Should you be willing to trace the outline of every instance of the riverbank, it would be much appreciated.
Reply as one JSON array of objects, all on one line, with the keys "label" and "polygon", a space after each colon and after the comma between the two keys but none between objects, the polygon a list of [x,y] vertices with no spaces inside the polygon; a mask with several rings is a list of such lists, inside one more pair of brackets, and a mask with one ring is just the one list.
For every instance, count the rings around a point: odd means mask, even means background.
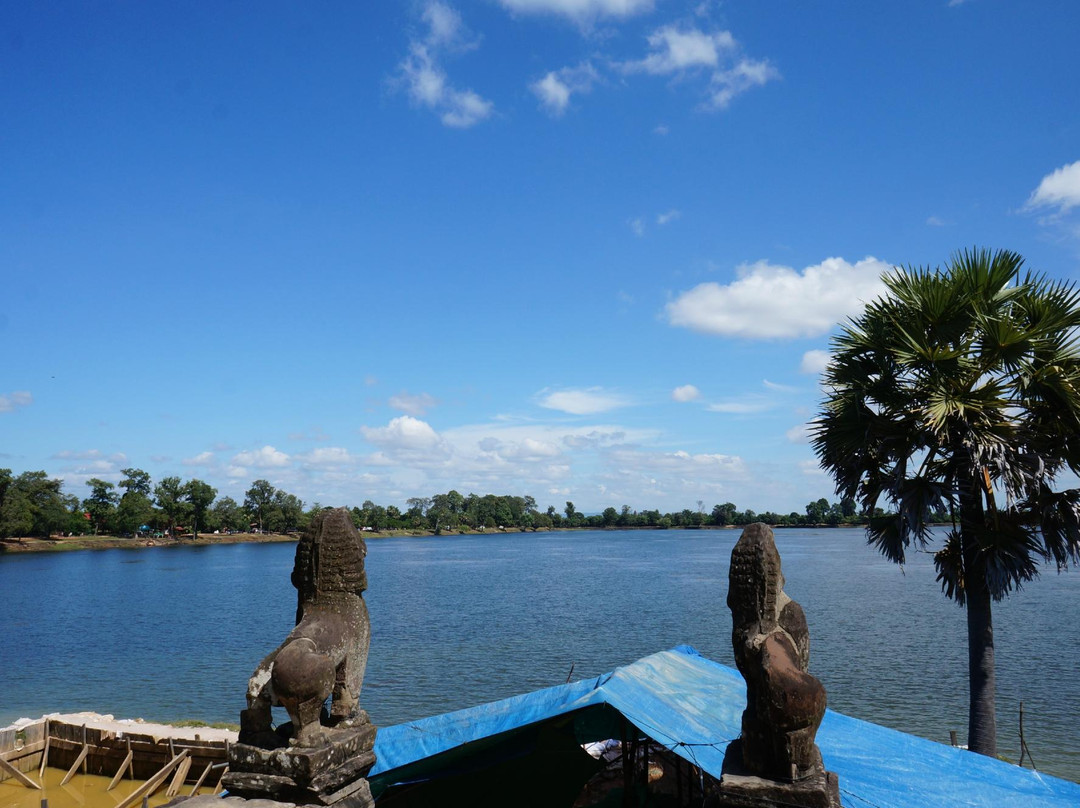
[{"label": "riverbank", "polygon": [[[298,540],[300,534],[296,532],[284,534],[271,533],[201,534],[196,538],[189,535],[174,539],[131,537],[101,536],[51,537],[49,539],[25,537],[0,539],[0,553],[23,553],[134,548],[196,546],[221,544],[289,542]],[[400,529],[385,531],[363,531],[362,536],[366,539],[421,537],[431,537],[435,535],[434,531],[417,529]],[[481,535],[497,533],[521,533],[521,529],[514,527],[484,531],[464,531],[442,532],[442,536],[471,535]]]},{"label": "riverbank", "polygon": [[[284,534],[270,533],[200,534],[197,539],[189,535],[175,539],[105,536],[52,537],[45,539],[38,537],[0,538],[0,554],[136,548],[195,546],[246,543],[271,543],[297,541],[299,532]],[[666,530],[713,531],[742,530],[746,525],[683,525],[664,528],[653,526],[636,526],[532,528],[504,527],[486,530],[458,529],[444,531],[439,534],[427,529],[396,529],[384,531],[363,531],[364,539],[428,537],[478,536],[498,534],[579,532],[586,531],[643,531]],[[842,524],[836,525],[791,526],[781,525],[773,526],[776,530],[793,529],[831,529],[866,528],[864,524]]]}]

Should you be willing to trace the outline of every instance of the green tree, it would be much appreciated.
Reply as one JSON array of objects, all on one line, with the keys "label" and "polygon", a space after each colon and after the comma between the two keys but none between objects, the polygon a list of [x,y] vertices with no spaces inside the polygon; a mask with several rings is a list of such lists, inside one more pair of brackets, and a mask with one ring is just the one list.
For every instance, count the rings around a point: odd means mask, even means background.
[{"label": "green tree", "polygon": [[722,526],[725,525],[733,524],[735,515],[737,511],[737,507],[734,503],[728,502],[721,505],[714,506],[712,513],[712,520],[713,524]]},{"label": "green tree", "polygon": [[34,517],[31,502],[25,492],[13,486],[7,493],[0,505],[0,536],[21,538],[31,534],[34,523]]},{"label": "green tree", "polygon": [[297,530],[304,516],[304,503],[294,495],[278,489],[274,494],[271,524],[271,529],[284,533]]},{"label": "green tree", "polygon": [[83,508],[90,516],[93,534],[105,533],[111,525],[118,501],[114,484],[97,478],[90,478],[86,484],[91,490],[91,495],[83,501]]},{"label": "green tree", "polygon": [[162,511],[171,537],[176,538],[176,528],[179,521],[185,514],[187,510],[187,503],[185,499],[185,487],[178,476],[170,476],[162,479],[154,489],[154,493],[157,506]]},{"label": "green tree", "polygon": [[232,497],[225,496],[216,500],[210,510],[208,525],[212,524],[218,529],[224,531],[247,531],[247,520],[239,504]]},{"label": "green tree", "polygon": [[45,471],[22,472],[10,482],[5,499],[13,495],[17,492],[26,498],[30,505],[32,524],[27,534],[47,539],[53,532],[62,531],[69,528],[71,510],[79,505],[77,497],[64,495],[62,491],[62,481],[58,479],[49,479]]},{"label": "green tree", "polygon": [[137,493],[149,498],[152,492],[151,478],[149,474],[141,469],[133,468],[121,469],[124,478],[118,483],[118,487],[123,488],[128,493]]},{"label": "green tree", "polygon": [[150,525],[154,520],[154,511],[152,502],[145,494],[129,490],[121,496],[114,518],[115,527],[121,534],[133,534],[139,531],[143,525]]},{"label": "green tree", "polygon": [[207,513],[217,494],[217,490],[205,482],[197,479],[192,479],[183,486],[183,497],[188,504],[192,519],[192,530],[194,539],[198,539],[198,528],[201,522],[205,526]]},{"label": "green tree", "polygon": [[883,277],[888,291],[833,339],[833,356],[823,378],[826,395],[813,435],[813,445],[823,467],[835,478],[837,494],[857,499],[865,514],[875,514],[881,499],[891,504],[896,513],[871,518],[867,539],[889,559],[902,564],[910,544],[925,548],[932,540],[927,515],[943,508],[951,512],[953,525],[934,559],[944,594],[966,608],[969,676],[969,748],[986,755],[996,754],[994,643],[991,605],[1038,575],[1038,561],[1053,561],[1059,570],[1080,560],[1080,490],[1053,491],[1054,480],[1063,470],[1080,471],[1080,357],[1074,344],[1080,321],[1080,295],[1073,286],[1022,270],[1023,259],[1015,253],[975,250],[954,255],[945,269],[897,269]]},{"label": "green tree", "polygon": [[830,505],[826,498],[821,498],[806,505],[806,519],[807,523],[813,525],[826,523]]},{"label": "green tree", "polygon": [[143,525],[149,525],[153,520],[152,488],[150,475],[141,469],[128,468],[120,470],[124,476],[118,484],[119,488],[124,489],[117,507],[114,522],[117,531],[124,534],[136,534]]},{"label": "green tree", "polygon": [[264,530],[266,520],[269,516],[274,505],[274,496],[277,490],[268,481],[261,479],[255,481],[245,494],[244,508],[259,524],[260,533]]}]

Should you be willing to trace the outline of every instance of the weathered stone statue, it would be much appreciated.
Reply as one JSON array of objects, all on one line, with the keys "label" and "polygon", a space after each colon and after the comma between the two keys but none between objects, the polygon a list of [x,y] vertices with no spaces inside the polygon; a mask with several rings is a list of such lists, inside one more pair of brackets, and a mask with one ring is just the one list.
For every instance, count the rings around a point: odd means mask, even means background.
[{"label": "weathered stone statue", "polygon": [[720,795],[727,805],[794,805],[827,808],[840,805],[836,776],[825,771],[815,737],[826,708],[826,693],[820,681],[808,673],[809,655],[809,633],[802,608],[783,591],[784,579],[771,527],[759,522],[746,528],[732,551],[727,602],[732,613],[733,627],[732,639],[736,663],[747,684],[747,705],[743,713],[741,738],[728,746]]},{"label": "weathered stone statue", "polygon": [[[319,512],[298,543],[291,580],[298,591],[297,624],[282,644],[259,664],[249,681],[246,710],[242,711],[239,742],[230,749],[230,771],[224,782],[229,791],[245,797],[265,797],[298,803],[338,804],[350,808],[372,804],[364,776],[374,763],[373,745],[376,730],[358,704],[370,641],[369,615],[362,596],[367,584],[364,563],[366,547],[346,508]],[[271,721],[272,704],[284,706],[292,722],[274,731]],[[324,708],[327,698],[332,698],[329,712]]]}]

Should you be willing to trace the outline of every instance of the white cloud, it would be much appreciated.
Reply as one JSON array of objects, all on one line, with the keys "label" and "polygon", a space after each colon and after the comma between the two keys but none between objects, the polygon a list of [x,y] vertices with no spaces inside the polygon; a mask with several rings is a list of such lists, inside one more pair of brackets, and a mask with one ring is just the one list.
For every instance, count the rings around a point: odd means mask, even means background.
[{"label": "white cloud", "polygon": [[642,60],[622,63],[622,69],[627,72],[643,72],[655,75],[667,75],[693,69],[718,67],[723,54],[734,51],[738,46],[734,38],[727,30],[709,34],[694,28],[682,29],[674,25],[668,25],[655,30],[647,39],[650,51]]},{"label": "white cloud", "polygon": [[429,2],[422,12],[421,17],[428,26],[427,42],[432,45],[443,45],[454,46],[465,38],[465,30],[461,16],[457,11],[448,5],[437,1]]},{"label": "white cloud", "polygon": [[579,23],[589,22],[601,18],[626,18],[653,10],[654,0],[499,0],[500,4],[509,11],[523,13],[543,13],[563,16]]},{"label": "white cloud", "polygon": [[544,110],[553,117],[561,117],[565,112],[572,94],[587,94],[599,77],[591,63],[584,62],[576,67],[566,67],[559,70],[549,72],[541,79],[529,85],[530,90],[538,97]]},{"label": "white cloud", "polygon": [[215,465],[216,461],[214,453],[209,451],[205,451],[193,457],[181,460],[182,465],[189,466],[203,466],[203,467]]},{"label": "white cloud", "polygon": [[426,422],[408,415],[393,418],[386,427],[372,427],[362,426],[360,430],[366,440],[386,450],[404,451],[413,452],[439,449],[442,445],[442,440],[436,431]]},{"label": "white cloud", "polygon": [[670,133],[670,128],[666,125],[660,124],[653,128],[653,133],[661,136],[665,136]]},{"label": "white cloud", "polygon": [[804,353],[800,363],[800,373],[809,374],[817,375],[825,371],[828,365],[831,355],[828,350],[813,349]]},{"label": "white cloud", "polygon": [[26,391],[16,391],[6,395],[0,395],[0,413],[13,411],[18,408],[28,406],[33,402],[33,398],[30,392]]},{"label": "white cloud", "polygon": [[393,408],[414,416],[423,415],[425,411],[435,406],[439,402],[427,392],[416,395],[410,395],[407,391],[403,390],[396,395],[390,397],[388,404]]},{"label": "white cloud", "polygon": [[657,225],[663,226],[681,217],[681,211],[676,209],[672,209],[664,213],[659,214],[656,218]]},{"label": "white cloud", "polygon": [[356,460],[345,448],[337,447],[319,447],[306,454],[301,455],[297,457],[308,465],[317,466],[338,466],[355,464]]},{"label": "white cloud", "polygon": [[774,405],[773,401],[757,397],[713,403],[707,406],[707,410],[727,414],[752,414],[762,412],[771,409]]},{"label": "white cloud", "polygon": [[470,89],[460,90],[451,86],[438,58],[448,52],[461,52],[476,47],[476,40],[468,40],[466,31],[457,12],[442,2],[427,2],[421,15],[428,29],[424,38],[410,41],[408,55],[399,66],[399,73],[413,102],[437,113],[444,125],[454,128],[469,128],[490,116],[495,105]]},{"label": "white cloud", "polygon": [[926,220],[926,225],[934,227],[943,227],[947,225],[947,222],[940,218],[936,216],[929,216]]},{"label": "white cloud", "polygon": [[645,220],[641,217],[637,217],[629,220],[628,224],[636,236],[640,237],[644,236],[645,230]]},{"label": "white cloud", "polygon": [[725,110],[736,96],[781,77],[779,71],[766,59],[752,59],[742,55],[740,46],[729,31],[720,30],[710,33],[697,28],[670,24],[657,29],[647,37],[649,52],[641,59],[622,62],[616,66],[626,74],[643,73],[650,75],[682,77],[703,73],[708,75],[709,83],[703,108],[707,110]]},{"label": "white cloud", "polygon": [[703,283],[681,294],[665,307],[670,324],[709,334],[755,338],[787,338],[819,336],[828,332],[840,321],[861,311],[864,305],[884,291],[880,275],[891,270],[891,266],[869,256],[853,265],[839,258],[830,258],[801,272],[785,266],[772,265],[764,261],[739,267],[737,280],[726,285],[711,282]]},{"label": "white cloud", "polygon": [[810,441],[810,428],[809,424],[803,423],[795,426],[786,431],[785,435],[789,442],[797,444],[808,444]]},{"label": "white cloud", "polygon": [[781,77],[780,72],[766,60],[741,59],[732,69],[714,72],[711,78],[709,98],[705,105],[706,109],[722,110],[727,108],[731,101],[737,96],[755,87],[762,86]]},{"label": "white cloud", "polygon": [[687,402],[699,399],[701,394],[698,388],[691,384],[686,384],[675,388],[671,394],[671,398],[677,402]]},{"label": "white cloud", "polygon": [[540,391],[538,402],[540,406],[561,411],[575,415],[586,415],[604,412],[626,406],[629,402],[619,395],[605,391],[597,386],[584,389],[571,389],[548,392]]},{"label": "white cloud", "polygon": [[259,469],[287,467],[290,459],[289,455],[278,450],[267,444],[262,449],[243,451],[235,455],[232,460],[233,467],[248,466]]},{"label": "white cloud", "polygon": [[127,456],[121,452],[114,453],[107,456],[99,450],[95,449],[81,451],[65,450],[56,453],[51,456],[55,459],[101,462],[107,462],[115,464],[122,463],[127,461]]},{"label": "white cloud", "polygon": [[1057,208],[1058,213],[1064,213],[1080,204],[1080,160],[1059,168],[1044,177],[1028,199],[1025,207],[1030,210],[1042,208]]},{"label": "white cloud", "polygon": [[523,460],[537,460],[546,459],[558,456],[561,452],[558,446],[547,441],[530,438],[525,438],[516,447],[514,451],[514,456]]},{"label": "white cloud", "polygon": [[764,379],[762,383],[766,388],[777,392],[790,393],[794,393],[799,391],[799,388],[769,381],[768,379]]}]

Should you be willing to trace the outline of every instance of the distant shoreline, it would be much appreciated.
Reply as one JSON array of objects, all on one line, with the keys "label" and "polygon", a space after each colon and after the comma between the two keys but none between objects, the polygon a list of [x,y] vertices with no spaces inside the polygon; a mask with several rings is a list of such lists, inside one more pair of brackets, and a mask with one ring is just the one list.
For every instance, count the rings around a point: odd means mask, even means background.
[{"label": "distant shoreline", "polygon": [[[61,552],[83,550],[134,549],[163,547],[201,546],[219,544],[254,543],[275,543],[296,541],[300,534],[254,533],[220,534],[207,533],[194,539],[189,536],[174,539],[97,536],[58,537],[46,539],[25,537],[0,539],[0,555],[22,553]],[[459,530],[444,531],[439,537],[453,537],[459,535],[492,535],[531,532],[560,532],[586,530],[626,531],[649,530],[741,530],[745,525],[690,525],[665,528],[650,526],[543,528],[534,530],[511,527],[484,531],[470,530],[463,532]],[[364,531],[360,534],[366,539],[425,537],[436,537],[434,531],[423,529],[397,529],[385,531]],[[797,528],[835,528],[839,529],[864,528],[866,525],[832,525],[822,524],[801,526]],[[777,525],[772,528],[779,530],[791,529],[796,526]]]}]

